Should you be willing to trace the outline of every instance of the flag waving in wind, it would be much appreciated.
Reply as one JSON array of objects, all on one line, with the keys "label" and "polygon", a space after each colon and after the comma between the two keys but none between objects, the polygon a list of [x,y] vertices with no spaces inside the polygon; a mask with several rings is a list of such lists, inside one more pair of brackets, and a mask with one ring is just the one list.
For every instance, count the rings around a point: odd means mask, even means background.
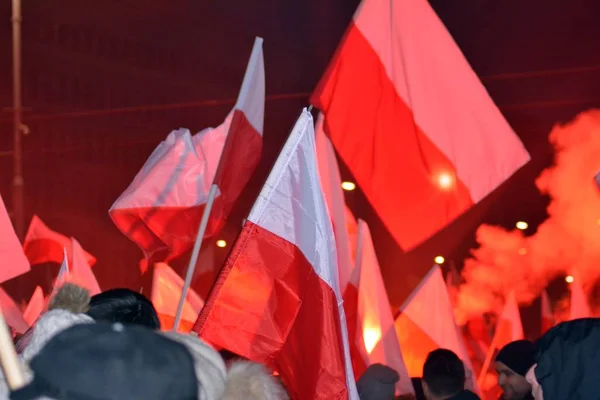
[{"label": "flag waving in wind", "polygon": [[379,363],[390,367],[398,373],[400,378],[396,385],[397,393],[402,394],[415,393],[404,362],[389,301],[368,225],[364,221],[358,220],[358,241],[356,254],[357,262],[349,283],[344,294],[344,304],[347,316],[352,360],[356,376],[361,376],[369,365]]},{"label": "flag waving in wind", "polygon": [[181,255],[193,245],[209,195],[209,190],[214,182],[219,188],[205,236],[210,237],[221,229],[237,198],[247,183],[260,159],[262,148],[262,136],[264,120],[265,84],[262,38],[256,38],[236,105],[222,125],[214,129],[208,128],[193,136],[187,128],[174,131],[157,147],[128,188],[116,201],[109,211],[112,220],[120,230],[140,247],[149,262],[167,261]]},{"label": "flag waving in wind", "polygon": [[218,347],[226,349],[254,361],[264,363],[278,372],[292,398],[307,399],[358,399],[350,359],[344,312],[338,279],[335,237],[323,196],[317,166],[312,115],[305,109],[293,129],[251,211],[240,235],[193,329],[204,339]]},{"label": "flag waving in wind", "polygon": [[492,191],[529,160],[529,155],[492,100],[442,23],[426,0],[363,0],[358,9],[328,69],[314,93],[311,102],[325,114],[325,129],[338,153],[350,170],[372,206],[397,242],[405,250],[410,250],[425,240]]}]

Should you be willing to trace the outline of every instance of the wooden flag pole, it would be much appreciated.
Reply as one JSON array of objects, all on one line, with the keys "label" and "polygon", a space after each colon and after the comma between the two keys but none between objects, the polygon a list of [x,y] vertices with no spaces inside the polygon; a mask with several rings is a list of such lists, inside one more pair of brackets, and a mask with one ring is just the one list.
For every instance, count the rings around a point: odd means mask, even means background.
[{"label": "wooden flag pole", "polygon": [[209,219],[215,198],[219,187],[215,184],[212,184],[208,196],[205,208],[202,217],[190,260],[187,270],[184,284],[173,327],[173,331],[177,332],[180,324],[184,305],[194,273],[199,254]]},{"label": "wooden flag pole", "polygon": [[498,339],[497,331],[498,325],[496,331],[493,337],[481,370],[477,381],[478,387],[481,388],[488,370],[491,364],[492,358],[495,352]]},{"label": "wooden flag pole", "polygon": [[13,391],[19,389],[25,385],[25,380],[23,372],[20,367],[19,361],[13,344],[9,329],[6,323],[3,315],[0,315],[0,363],[9,388]]}]

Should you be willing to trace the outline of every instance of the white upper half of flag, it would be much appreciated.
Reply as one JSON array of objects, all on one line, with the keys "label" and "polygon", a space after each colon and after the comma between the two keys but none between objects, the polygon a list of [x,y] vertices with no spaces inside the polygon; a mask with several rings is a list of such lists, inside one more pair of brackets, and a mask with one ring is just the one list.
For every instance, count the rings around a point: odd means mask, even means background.
[{"label": "white upper half of flag", "polygon": [[246,71],[242,85],[236,104],[235,109],[242,111],[252,126],[258,134],[262,136],[264,127],[265,89],[265,74],[263,48],[263,38],[256,37]]}]

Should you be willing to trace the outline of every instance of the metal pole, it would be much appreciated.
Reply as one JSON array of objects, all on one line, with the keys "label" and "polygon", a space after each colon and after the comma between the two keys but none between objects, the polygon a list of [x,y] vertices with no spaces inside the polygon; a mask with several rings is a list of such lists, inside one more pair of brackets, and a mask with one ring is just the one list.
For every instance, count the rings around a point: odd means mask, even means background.
[{"label": "metal pole", "polygon": [[13,57],[13,117],[14,153],[13,190],[13,210],[15,230],[19,238],[23,240],[24,234],[24,206],[23,202],[24,196],[23,164],[22,159],[22,98],[21,73],[21,0],[12,0],[12,19]]}]

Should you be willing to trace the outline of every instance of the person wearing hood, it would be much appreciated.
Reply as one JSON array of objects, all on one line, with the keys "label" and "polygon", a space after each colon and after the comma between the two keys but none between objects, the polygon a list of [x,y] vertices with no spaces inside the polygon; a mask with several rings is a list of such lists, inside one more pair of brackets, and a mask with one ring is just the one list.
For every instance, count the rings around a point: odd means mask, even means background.
[{"label": "person wearing hood", "polygon": [[502,348],[496,357],[495,362],[495,368],[498,375],[498,382],[503,391],[502,399],[507,400],[528,400],[533,399],[531,392],[532,390],[531,384],[528,383],[525,377],[528,371],[534,363],[535,344],[527,340],[520,340],[509,343]]},{"label": "person wearing hood", "polygon": [[550,330],[536,342],[535,364],[530,368],[526,375],[526,379],[532,386],[532,395],[535,400],[595,400],[600,399],[600,380],[598,379],[600,367],[600,318],[585,318],[561,323]]},{"label": "person wearing hood", "polygon": [[357,381],[357,388],[360,400],[393,400],[395,397],[395,386],[399,379],[399,374],[393,369],[387,366],[380,364],[374,364],[369,366]]},{"label": "person wearing hood", "polygon": [[465,389],[466,375],[464,364],[456,354],[450,350],[446,349],[438,349],[429,353],[424,364],[423,369],[422,384],[425,397],[428,400],[477,400],[480,398],[474,393]]}]

